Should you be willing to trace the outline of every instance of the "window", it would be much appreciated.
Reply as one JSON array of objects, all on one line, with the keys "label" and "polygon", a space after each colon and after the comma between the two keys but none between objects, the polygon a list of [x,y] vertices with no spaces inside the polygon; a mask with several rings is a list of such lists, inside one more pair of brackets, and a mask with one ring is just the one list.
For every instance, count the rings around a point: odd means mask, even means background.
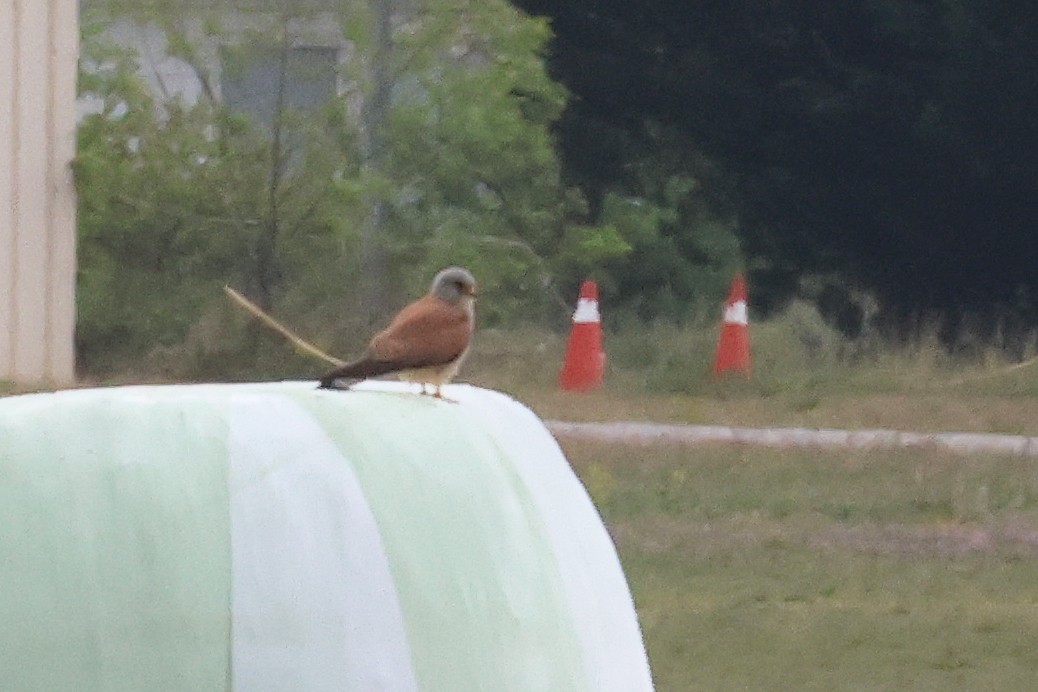
[{"label": "window", "polygon": [[250,49],[244,52],[234,49],[224,49],[221,54],[222,70],[221,84],[222,100],[231,110],[251,116],[260,125],[272,130],[277,107],[279,89],[284,78],[284,106],[306,112],[315,112],[338,94],[339,48],[312,46],[290,47],[283,64],[281,49]]}]

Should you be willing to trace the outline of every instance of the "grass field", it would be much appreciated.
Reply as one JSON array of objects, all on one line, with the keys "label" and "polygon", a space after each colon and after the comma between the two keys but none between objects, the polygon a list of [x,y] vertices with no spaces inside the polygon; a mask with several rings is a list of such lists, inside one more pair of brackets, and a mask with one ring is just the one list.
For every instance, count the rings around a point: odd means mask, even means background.
[{"label": "grass field", "polygon": [[658,690],[905,690],[910,689],[1031,690],[1038,681],[1038,579],[1038,472],[1032,459],[949,457],[917,452],[828,453],[724,447],[625,447],[580,443],[563,447],[595,500],[615,540],[633,590]]},{"label": "grass field", "polygon": [[[634,595],[657,687],[662,692],[704,690],[1038,690],[1038,459],[1000,456],[961,456],[935,450],[855,451],[782,450],[727,446],[628,446],[562,440],[564,451],[591,494],[615,540]],[[752,379],[715,381],[708,376],[710,340],[674,333],[671,351],[689,350],[684,360],[669,361],[657,338],[648,340],[655,354],[625,370],[623,349],[637,351],[637,343],[619,344],[621,366],[610,369],[605,387],[587,396],[558,392],[548,368],[510,371],[511,353],[540,348],[546,362],[558,362],[559,343],[502,343],[484,355],[487,368],[476,376],[517,396],[545,418],[594,421],[647,420],[709,424],[992,432],[1038,435],[1038,365],[1015,366],[995,359],[963,365],[925,349],[849,364],[785,349],[765,332],[756,347],[766,353]]]}]

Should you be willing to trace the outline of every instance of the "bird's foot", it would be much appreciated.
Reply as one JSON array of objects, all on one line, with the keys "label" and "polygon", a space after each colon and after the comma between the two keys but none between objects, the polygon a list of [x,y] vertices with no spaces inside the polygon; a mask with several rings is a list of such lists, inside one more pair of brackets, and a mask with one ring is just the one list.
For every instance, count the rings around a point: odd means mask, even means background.
[{"label": "bird's foot", "polygon": [[443,395],[441,387],[437,386],[432,393],[432,396],[437,399],[449,403],[454,404],[458,404],[458,401],[450,398]]}]

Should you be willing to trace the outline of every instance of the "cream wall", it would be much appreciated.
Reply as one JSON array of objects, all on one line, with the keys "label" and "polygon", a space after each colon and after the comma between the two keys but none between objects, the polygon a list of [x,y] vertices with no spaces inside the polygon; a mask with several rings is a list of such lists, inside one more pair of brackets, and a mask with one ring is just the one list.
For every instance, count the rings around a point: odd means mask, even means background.
[{"label": "cream wall", "polygon": [[78,0],[0,0],[0,379],[26,384],[71,384],[74,380],[73,340],[75,317],[75,225],[76,203],[70,163],[75,153],[76,77],[79,44],[78,23]]}]

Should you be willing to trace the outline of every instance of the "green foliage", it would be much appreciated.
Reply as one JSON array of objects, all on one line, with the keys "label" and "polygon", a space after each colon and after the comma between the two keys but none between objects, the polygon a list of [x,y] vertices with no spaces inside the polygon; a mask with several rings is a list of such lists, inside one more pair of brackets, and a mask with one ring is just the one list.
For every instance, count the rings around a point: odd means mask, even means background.
[{"label": "green foliage", "polygon": [[[994,345],[1017,357],[1022,345],[1016,336],[1038,325],[1038,238],[1033,228],[1038,160],[1032,154],[1038,144],[1034,118],[1038,97],[1030,78],[1038,68],[1038,13],[1036,6],[975,0],[918,0],[719,2],[660,0],[633,2],[514,0],[520,6],[553,16],[558,36],[553,43],[552,72],[576,94],[558,126],[567,172],[595,203],[610,191],[662,203],[638,177],[639,168],[688,175],[710,190],[705,198],[722,220],[735,218],[757,309],[775,310],[803,295],[800,282],[814,274],[836,282],[843,290],[868,293],[891,341],[916,338],[916,323],[941,320],[941,341],[949,350]],[[660,273],[676,275],[671,293],[683,300],[681,270],[671,262]],[[680,242],[662,252],[700,263]],[[699,233],[688,223],[679,240]],[[633,299],[638,293],[626,287],[620,293]]]},{"label": "green foliage", "polygon": [[171,346],[182,343],[206,312],[218,308],[224,283],[238,286],[269,307],[272,301],[296,290],[315,291],[312,273],[349,271],[354,197],[340,181],[355,169],[351,138],[334,112],[306,124],[286,113],[282,136],[307,143],[293,151],[277,151],[268,138],[240,116],[232,116],[203,102],[191,108],[174,101],[158,105],[137,77],[131,56],[92,39],[84,47],[95,68],[84,72],[80,85],[103,103],[102,111],[82,120],[74,170],[80,199],[80,258],[78,348],[86,372],[103,372],[126,366],[140,372],[172,373],[166,363],[141,363],[150,355],[161,359]]},{"label": "green foliage", "polygon": [[79,151],[74,168],[80,198],[80,230],[79,253],[80,272],[78,336],[81,356],[88,361],[97,356],[113,357],[142,349],[150,342],[160,345],[181,336],[191,318],[190,312],[169,312],[167,300],[182,301],[184,290],[195,294],[193,273],[206,264],[220,264],[213,253],[185,261],[198,242],[195,223],[184,224],[186,208],[180,204],[185,194],[191,194],[194,160],[207,147],[204,141],[183,134],[192,131],[185,113],[173,112],[168,129],[154,127],[154,105],[124,61],[83,81],[105,100],[102,112],[84,119],[79,131]]},{"label": "green foliage", "polygon": [[[734,274],[743,268],[742,252],[734,219],[706,195],[702,181],[705,170],[687,170],[682,164],[656,166],[647,159],[630,165],[625,183],[604,190],[598,206],[597,219],[600,224],[617,229],[632,251],[614,261],[604,261],[602,275],[603,292],[607,305],[635,313],[641,320],[654,321],[663,320],[679,323],[695,322],[722,299]],[[660,129],[654,136],[665,139],[674,136]]]},{"label": "green foliage", "polygon": [[[551,130],[567,104],[568,92],[549,77],[542,58],[551,33],[546,22],[522,14],[504,0],[435,0],[408,10],[405,22],[395,23],[390,46],[377,44],[372,4],[324,2],[312,9],[288,2],[266,2],[255,26],[228,34],[222,5],[96,2],[88,3],[81,89],[104,102],[103,110],[81,122],[76,172],[81,201],[80,352],[86,371],[107,372],[133,362],[135,371],[184,376],[200,363],[252,360],[257,374],[287,374],[260,364],[276,346],[223,315],[221,285],[231,284],[323,346],[350,352],[360,346],[366,295],[362,287],[373,219],[379,219],[375,243],[386,260],[379,278],[387,308],[425,289],[433,272],[451,263],[469,266],[480,280],[482,326],[512,326],[528,320],[559,328],[567,324],[578,281],[591,276],[602,282],[604,300],[678,320],[697,312],[697,301],[713,301],[740,262],[731,224],[707,210],[697,178],[672,167],[660,172],[647,164],[637,171],[637,186],[610,191],[595,210],[562,175]],[[279,99],[273,117],[260,123],[216,103],[212,46],[222,45],[223,77],[241,73],[258,56],[283,67],[285,79],[297,79],[299,67],[284,57],[313,9],[330,11],[352,44],[349,61],[339,67],[341,92],[320,112],[295,110]],[[167,52],[194,70],[204,89],[197,105],[156,98],[138,76],[138,56],[107,44],[103,29],[114,15],[162,28]],[[375,97],[376,71],[389,86],[389,106],[383,123],[357,116]]]},{"label": "green foliage", "polygon": [[420,267],[423,278],[447,263],[466,263],[483,279],[481,319],[487,325],[515,322],[516,318],[552,319],[559,310],[556,277],[623,254],[628,250],[612,228],[577,223],[585,207],[580,195],[563,184],[549,129],[565,103],[566,93],[547,76],[539,54],[548,35],[545,23],[522,17],[504,1],[434,3],[412,21],[413,36],[400,47],[410,71],[397,80],[400,93],[389,123],[389,137],[394,143],[387,170],[397,190],[391,201],[391,224],[396,228],[396,256],[408,257]]}]

